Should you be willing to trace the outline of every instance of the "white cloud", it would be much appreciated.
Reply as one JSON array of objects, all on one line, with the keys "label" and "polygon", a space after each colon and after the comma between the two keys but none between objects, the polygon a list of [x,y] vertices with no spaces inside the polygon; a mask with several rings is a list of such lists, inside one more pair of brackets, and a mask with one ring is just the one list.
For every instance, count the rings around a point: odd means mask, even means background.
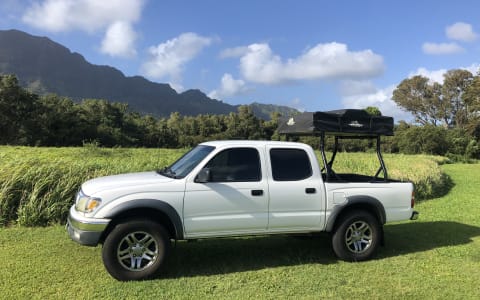
[{"label": "white cloud", "polygon": [[454,54],[464,52],[464,50],[462,47],[455,43],[433,43],[427,42],[422,45],[422,49],[424,53],[428,54],[437,55]]},{"label": "white cloud", "polygon": [[444,74],[448,71],[446,69],[430,70],[427,69],[423,67],[419,67],[416,71],[410,73],[408,77],[410,78],[414,76],[419,75],[430,79],[430,83],[436,82],[442,84],[443,84],[444,76],[443,78]]},{"label": "white cloud", "polygon": [[170,77],[173,81],[178,83],[181,79],[181,75],[183,71],[184,66],[201,52],[201,50],[212,43],[212,39],[210,38],[201,36],[191,32],[189,33],[183,33],[177,37],[155,46],[149,48],[150,59],[142,65],[142,71],[144,75],[150,78],[158,79],[166,77]]},{"label": "white cloud", "polygon": [[244,94],[249,91],[244,80],[239,79],[235,80],[231,74],[225,73],[221,80],[221,87],[209,93],[208,97],[215,99],[222,99],[226,97],[234,96]]},{"label": "white cloud", "polygon": [[185,88],[182,84],[175,82],[171,82],[167,83],[169,84],[172,89],[173,89],[178,93],[182,93],[185,89]]},{"label": "white cloud", "polygon": [[241,57],[247,53],[248,51],[248,47],[244,46],[239,46],[241,47],[228,48],[223,50],[220,54],[220,58],[234,58]]},{"label": "white cloud", "polygon": [[91,32],[102,29],[117,21],[122,21],[130,23],[137,21],[140,17],[144,1],[142,0],[123,0],[109,1],[87,0],[47,0],[42,2],[35,2],[28,8],[23,16],[22,20],[26,23],[35,27],[54,32],[59,32],[73,30],[81,30]]},{"label": "white cloud", "polygon": [[461,22],[458,22],[454,24],[446,27],[445,31],[448,38],[451,39],[466,42],[471,42],[476,40],[478,36],[473,30],[472,26],[470,24]]},{"label": "white cloud", "polygon": [[480,73],[480,63],[474,63],[469,66],[465,67],[461,67],[461,69],[464,69],[470,72],[474,75],[478,73],[479,71]]},{"label": "white cloud", "polygon": [[[443,84],[444,78],[444,74],[448,71],[447,69],[429,70],[423,67],[419,67],[416,71],[411,72],[408,76],[410,78],[417,75],[421,75],[422,76],[430,79],[430,83],[436,82],[442,84]],[[474,63],[469,66],[463,67],[459,67],[458,69],[466,70],[470,72],[475,75],[480,69],[480,64],[478,63]]]},{"label": "white cloud", "polygon": [[319,44],[309,50],[296,58],[283,61],[281,57],[273,53],[268,44],[253,44],[248,47],[248,52],[240,58],[240,69],[244,77],[249,81],[266,84],[279,84],[291,81],[325,79],[369,78],[380,75],[384,69],[383,58],[369,50],[365,50],[357,52],[352,52],[348,50],[346,45],[334,42],[326,44]]},{"label": "white cloud", "polygon": [[350,96],[362,94],[369,94],[374,93],[378,90],[377,89],[371,81],[367,80],[363,81],[353,80],[345,80],[341,82],[341,84],[340,88],[342,96]]},{"label": "white cloud", "polygon": [[[362,92],[359,90],[359,94],[352,94],[350,89],[345,96],[345,93],[342,98],[342,103],[345,108],[352,108],[363,109],[369,106],[378,107],[384,116],[393,116],[396,122],[401,120],[412,121],[412,116],[410,113],[403,111],[392,99],[393,92],[396,86],[392,85],[382,89],[371,90],[373,83],[364,81],[356,83],[357,86],[366,86],[370,87]],[[342,89],[348,89],[348,85],[346,82],[342,87]]]},{"label": "white cloud", "polygon": [[[121,0],[109,1],[87,0],[44,0],[46,1],[32,3],[26,10],[22,18],[23,22],[32,26],[38,28],[51,32],[65,32],[74,30],[78,30],[93,33],[100,31],[105,33],[101,48],[102,52],[115,56],[131,56],[135,53],[134,44],[136,34],[133,28],[132,24],[139,20],[144,4],[144,0]],[[121,48],[117,51],[113,50],[113,45]],[[119,36],[123,34],[127,35],[124,38]]]},{"label": "white cloud", "polygon": [[291,100],[289,106],[296,109],[301,112],[305,112],[305,108],[302,103],[301,99],[297,97]]},{"label": "white cloud", "polygon": [[134,57],[136,53],[134,45],[137,35],[129,23],[122,22],[118,21],[110,25],[106,32],[104,39],[101,46],[101,51],[112,56],[127,57]]}]

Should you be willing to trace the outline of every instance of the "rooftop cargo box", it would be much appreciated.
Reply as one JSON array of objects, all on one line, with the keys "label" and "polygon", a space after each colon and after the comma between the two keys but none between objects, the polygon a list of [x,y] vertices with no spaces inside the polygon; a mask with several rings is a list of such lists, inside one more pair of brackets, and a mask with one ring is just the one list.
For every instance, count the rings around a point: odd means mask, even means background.
[{"label": "rooftop cargo box", "polygon": [[284,118],[280,118],[278,130],[280,134],[295,135],[317,135],[323,133],[335,135],[361,135],[374,136],[385,135],[389,136],[393,135],[393,128],[394,122],[392,117],[380,116],[375,116],[369,115],[366,111],[357,109],[345,109],[322,112],[305,112],[292,117]]}]

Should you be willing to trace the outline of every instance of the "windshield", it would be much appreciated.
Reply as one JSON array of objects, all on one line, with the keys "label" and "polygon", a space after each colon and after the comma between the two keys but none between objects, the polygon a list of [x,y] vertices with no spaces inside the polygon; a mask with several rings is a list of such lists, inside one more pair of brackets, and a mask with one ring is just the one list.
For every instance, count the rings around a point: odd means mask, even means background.
[{"label": "windshield", "polygon": [[159,173],[166,176],[174,178],[183,178],[190,173],[190,171],[198,165],[212,150],[216,147],[203,145],[199,145],[185,154],[183,156],[170,166],[163,169]]}]

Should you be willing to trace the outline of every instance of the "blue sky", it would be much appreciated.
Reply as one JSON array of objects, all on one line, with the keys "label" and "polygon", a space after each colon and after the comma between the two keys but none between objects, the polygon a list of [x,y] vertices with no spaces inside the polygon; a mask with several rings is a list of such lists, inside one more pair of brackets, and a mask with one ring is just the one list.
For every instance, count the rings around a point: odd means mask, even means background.
[{"label": "blue sky", "polygon": [[394,89],[405,77],[421,74],[441,83],[445,70],[460,68],[476,73],[480,67],[480,1],[459,0],[455,1],[376,1],[252,0],[189,0],[162,1],[146,0],[53,0],[33,1],[1,0],[0,5],[0,29],[19,29],[34,35],[45,36],[81,54],[93,64],[114,66],[128,76],[139,75],[156,82],[169,83],[179,92],[189,89],[199,89],[210,96],[231,104],[258,102],[285,105],[308,111],[378,106],[384,114],[408,121],[411,117],[396,106],[390,98]]}]

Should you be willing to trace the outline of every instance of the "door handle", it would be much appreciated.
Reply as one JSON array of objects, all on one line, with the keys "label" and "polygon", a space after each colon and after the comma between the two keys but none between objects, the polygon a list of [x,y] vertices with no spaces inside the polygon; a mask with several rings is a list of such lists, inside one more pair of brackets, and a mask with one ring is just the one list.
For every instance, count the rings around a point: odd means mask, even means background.
[{"label": "door handle", "polygon": [[316,193],[316,189],[314,188],[306,188],[305,191],[307,194],[312,194]]},{"label": "door handle", "polygon": [[251,193],[252,196],[262,196],[263,194],[263,190],[252,190]]}]

